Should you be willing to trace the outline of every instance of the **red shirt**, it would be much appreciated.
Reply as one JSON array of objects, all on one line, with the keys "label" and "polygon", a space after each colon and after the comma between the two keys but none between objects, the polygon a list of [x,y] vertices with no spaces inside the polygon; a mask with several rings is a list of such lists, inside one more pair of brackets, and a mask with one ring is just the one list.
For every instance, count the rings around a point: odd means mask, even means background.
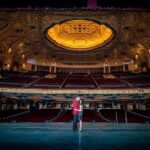
[{"label": "red shirt", "polygon": [[74,110],[75,109],[79,109],[79,106],[77,101],[75,100],[74,99],[72,103],[73,109],[73,116],[74,115],[78,114],[78,111]]}]

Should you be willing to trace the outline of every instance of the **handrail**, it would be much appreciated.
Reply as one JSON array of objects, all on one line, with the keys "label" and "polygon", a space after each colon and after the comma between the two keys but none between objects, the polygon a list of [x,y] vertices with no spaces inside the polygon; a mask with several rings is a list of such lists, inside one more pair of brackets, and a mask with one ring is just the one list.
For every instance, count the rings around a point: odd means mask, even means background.
[{"label": "handrail", "polygon": [[[104,120],[108,122],[112,123],[113,121],[112,121],[103,116],[102,113],[99,111],[100,109],[99,108],[97,112],[98,112],[98,115]],[[101,110],[102,110],[102,109]]]},{"label": "handrail", "polygon": [[47,121],[49,122],[53,122],[54,121],[60,116],[64,109],[64,107],[62,107],[56,116],[49,120]]},{"label": "handrail", "polygon": [[98,89],[99,87],[99,86],[97,82],[93,76],[92,75],[91,73],[90,76],[97,87]]},{"label": "handrail", "polygon": [[141,117],[145,118],[150,119],[150,116],[146,116],[132,111],[126,111],[128,112]]},{"label": "handrail", "polygon": [[30,113],[30,110],[28,110],[26,111],[12,115],[5,117],[2,118],[2,120],[4,120],[18,116],[25,114]]},{"label": "handrail", "polygon": [[70,75],[71,74],[68,74],[60,86],[59,89],[63,88]]}]

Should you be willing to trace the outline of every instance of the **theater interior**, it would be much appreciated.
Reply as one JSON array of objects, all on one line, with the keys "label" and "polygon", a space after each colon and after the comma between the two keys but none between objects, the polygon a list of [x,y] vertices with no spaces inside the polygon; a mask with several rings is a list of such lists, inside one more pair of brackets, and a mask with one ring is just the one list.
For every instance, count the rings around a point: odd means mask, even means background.
[{"label": "theater interior", "polygon": [[63,122],[68,123],[72,123],[72,101],[76,96],[80,96],[84,101],[83,105],[84,109],[83,122],[88,123],[135,123],[150,124],[150,16],[149,7],[143,0],[143,3],[134,0],[126,1],[92,0],[50,0],[36,1],[28,0],[20,2],[15,0],[5,0],[0,5],[0,123],[18,123],[22,122],[43,123],[58,123]]}]

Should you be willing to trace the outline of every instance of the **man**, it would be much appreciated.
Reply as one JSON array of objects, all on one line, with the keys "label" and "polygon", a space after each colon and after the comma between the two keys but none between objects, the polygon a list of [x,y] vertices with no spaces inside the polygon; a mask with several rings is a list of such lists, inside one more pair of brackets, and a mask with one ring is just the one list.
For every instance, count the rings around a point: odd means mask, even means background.
[{"label": "man", "polygon": [[83,131],[82,130],[83,122],[82,124],[83,114],[83,100],[80,99],[79,104],[79,111],[78,109],[74,109],[78,111],[78,115],[79,125],[79,132]]},{"label": "man", "polygon": [[73,109],[73,131],[77,131],[78,127],[77,129],[78,115],[78,111],[77,110],[79,109],[79,105],[78,102],[80,99],[79,95],[78,97],[76,97],[75,101],[74,99],[72,103]]}]

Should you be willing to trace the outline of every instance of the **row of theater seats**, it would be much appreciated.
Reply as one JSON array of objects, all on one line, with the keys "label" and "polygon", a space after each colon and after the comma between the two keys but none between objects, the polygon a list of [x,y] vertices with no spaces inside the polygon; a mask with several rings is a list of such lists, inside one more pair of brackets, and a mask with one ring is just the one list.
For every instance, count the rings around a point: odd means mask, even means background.
[{"label": "row of theater seats", "polygon": [[117,78],[104,78],[103,75],[94,74],[92,75],[96,81],[98,85],[98,87],[103,89],[104,87],[104,89],[109,88],[107,89],[112,88],[130,88],[129,85],[128,85]]},{"label": "row of theater seats", "polygon": [[149,73],[145,73],[141,74],[143,73],[137,74],[129,73],[131,74],[119,73],[121,74],[116,74],[116,76],[124,81],[128,82],[129,83],[135,87],[141,88],[145,88],[150,87],[150,77]]},{"label": "row of theater seats", "polygon": [[54,78],[49,78],[51,79],[47,78],[43,78],[32,85],[32,87],[39,88],[59,88],[60,87],[67,76],[67,74],[59,74]]},{"label": "row of theater seats", "polygon": [[91,75],[85,74],[73,74],[71,75],[70,75],[68,79],[64,85],[63,87],[68,89],[73,88],[79,88],[81,89],[84,88],[82,89],[87,88],[85,89],[90,88],[88,89],[96,88],[96,87],[91,77],[89,76]]},{"label": "row of theater seats", "polygon": [[0,86],[3,87],[21,87],[40,88],[54,88],[59,89],[57,88],[74,89],[95,89],[93,88],[107,89],[118,88],[116,89],[125,88],[130,88],[134,87],[145,88],[150,87],[150,75],[148,74],[144,74],[124,73],[117,73],[113,74],[113,78],[108,78],[103,76],[105,75],[101,74],[90,74],[92,75],[86,74],[57,74],[55,78],[45,78],[45,76],[49,73],[45,72],[29,72],[25,73],[23,73],[11,74],[7,73],[4,78],[0,79]]},{"label": "row of theater seats", "polygon": [[24,73],[18,72],[1,72],[2,79],[1,77],[0,82],[0,87],[23,87],[39,79],[44,77],[47,73],[45,72],[28,72]]},{"label": "row of theater seats", "polygon": [[[53,122],[72,122],[73,118],[72,111],[70,110],[65,110],[60,113],[60,115],[58,115],[60,111],[60,109],[47,109],[43,110],[37,110],[25,113],[20,114],[22,115],[17,115],[13,117],[7,117],[25,111],[23,110],[13,110],[5,112],[6,111],[1,112],[1,116],[0,122],[45,122],[53,120]],[[129,123],[138,123],[136,122],[143,123],[150,123],[150,119],[147,119],[141,116],[138,116],[127,112],[127,120],[125,117],[125,111],[121,110],[101,110],[100,112],[102,116],[99,115],[99,112],[94,111],[96,110],[85,109],[83,115],[83,122],[112,122],[125,123],[126,121]],[[145,115],[149,115],[150,111],[137,111],[137,113]],[[117,114],[117,120],[116,117],[116,112]]]}]

